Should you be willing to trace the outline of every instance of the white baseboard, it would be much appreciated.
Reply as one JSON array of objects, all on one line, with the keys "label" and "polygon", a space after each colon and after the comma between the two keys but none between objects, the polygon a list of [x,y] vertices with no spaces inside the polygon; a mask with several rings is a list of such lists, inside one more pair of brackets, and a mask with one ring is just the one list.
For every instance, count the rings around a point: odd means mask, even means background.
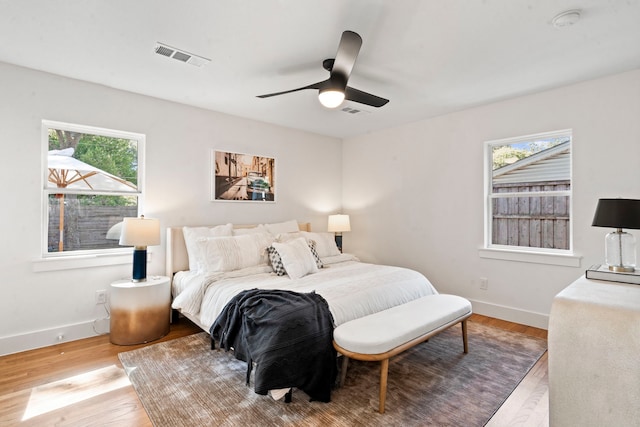
[{"label": "white baseboard", "polygon": [[[89,321],[81,323],[61,326],[49,329],[0,338],[0,356],[49,346],[57,344],[96,336],[102,333],[108,333],[108,321],[104,325],[104,319],[94,321]],[[511,307],[503,306],[476,300],[471,300],[474,313],[535,327],[543,329],[548,329],[549,316],[545,314],[516,309]],[[93,330],[95,325],[97,330]],[[61,335],[62,339],[58,339]]]},{"label": "white baseboard", "polygon": [[495,304],[476,300],[470,300],[472,304],[473,312],[479,314],[521,324],[547,330],[548,329],[549,315],[541,313],[533,312]]},{"label": "white baseboard", "polygon": [[5,337],[0,337],[0,356],[50,346],[57,344],[91,337],[99,335],[103,333],[108,333],[108,320],[106,323],[102,320],[90,321],[80,323],[60,326],[50,329],[31,332],[23,334]]}]

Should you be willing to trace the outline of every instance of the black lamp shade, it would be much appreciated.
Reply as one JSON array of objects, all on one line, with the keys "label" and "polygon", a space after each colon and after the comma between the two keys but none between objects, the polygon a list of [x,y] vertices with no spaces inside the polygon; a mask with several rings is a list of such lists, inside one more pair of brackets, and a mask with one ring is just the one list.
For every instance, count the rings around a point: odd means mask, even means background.
[{"label": "black lamp shade", "polygon": [[617,198],[615,199],[599,199],[595,214],[593,219],[592,226],[604,227],[622,229],[640,229],[640,200],[632,199],[625,199]]}]

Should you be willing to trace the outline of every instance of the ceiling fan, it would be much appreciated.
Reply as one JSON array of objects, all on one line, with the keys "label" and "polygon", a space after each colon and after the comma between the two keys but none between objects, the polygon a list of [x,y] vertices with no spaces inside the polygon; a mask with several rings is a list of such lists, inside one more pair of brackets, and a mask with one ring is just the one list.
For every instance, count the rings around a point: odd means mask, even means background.
[{"label": "ceiling fan", "polygon": [[319,91],[319,100],[322,105],[328,108],[337,108],[345,99],[355,102],[375,107],[380,107],[388,103],[388,99],[382,98],[354,88],[347,85],[352,70],[362,44],[362,38],[356,33],[352,31],[344,31],[339,44],[335,59],[325,59],[322,64],[325,69],[331,74],[328,79],[302,87],[290,90],[262,95],[256,96],[259,98],[266,98],[309,89],[315,89]]}]

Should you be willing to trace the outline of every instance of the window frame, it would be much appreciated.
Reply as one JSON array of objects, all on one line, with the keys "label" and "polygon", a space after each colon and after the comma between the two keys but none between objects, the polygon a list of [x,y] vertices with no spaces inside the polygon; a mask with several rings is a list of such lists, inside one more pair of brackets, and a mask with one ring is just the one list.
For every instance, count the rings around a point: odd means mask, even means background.
[{"label": "window frame", "polygon": [[[119,264],[125,254],[130,256],[131,248],[124,247],[76,250],[72,251],[48,252],[49,212],[49,197],[53,194],[81,194],[88,195],[92,194],[137,197],[137,216],[144,212],[145,176],[145,157],[146,135],[127,131],[109,129],[86,125],[74,124],[50,120],[42,120],[41,135],[41,150],[42,154],[41,163],[41,201],[42,205],[41,226],[41,261],[94,259],[100,256],[113,256],[111,260],[104,259],[99,265]],[[137,141],[137,180],[136,191],[124,192],[98,191],[48,187],[48,167],[49,129],[55,129],[109,137],[133,140]],[[66,262],[59,262],[54,266],[47,262],[40,266],[35,267],[35,271],[44,271],[73,268],[77,266]],[[89,262],[91,266],[98,265],[94,262]],[[130,262],[129,256],[125,260]]]},{"label": "window frame", "polygon": [[[562,265],[579,266],[579,257],[575,256],[573,243],[574,239],[573,202],[573,134],[572,129],[565,129],[555,131],[533,134],[496,140],[485,141],[484,147],[484,244],[479,255],[484,258],[500,259]],[[516,192],[493,193],[493,147],[499,145],[508,145],[558,137],[569,137],[570,152],[569,157],[569,177],[570,185],[568,190],[556,191]],[[496,244],[492,243],[493,229],[493,206],[492,201],[497,198],[524,196],[530,197],[545,196],[567,196],[569,217],[568,231],[569,249],[562,249]],[[554,256],[567,258],[570,260],[553,261]]]}]

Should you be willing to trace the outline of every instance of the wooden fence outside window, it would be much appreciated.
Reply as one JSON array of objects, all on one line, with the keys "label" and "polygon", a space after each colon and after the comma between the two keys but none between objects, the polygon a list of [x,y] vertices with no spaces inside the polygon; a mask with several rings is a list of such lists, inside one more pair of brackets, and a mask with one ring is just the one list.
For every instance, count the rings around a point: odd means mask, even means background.
[{"label": "wooden fence outside window", "polygon": [[492,187],[494,195],[501,193],[523,193],[522,196],[492,198],[492,244],[513,246],[547,248],[568,250],[570,242],[570,205],[569,196],[562,195],[556,196],[527,196],[526,193],[544,191],[568,191],[570,187],[570,180],[561,181],[507,184],[497,184]]}]

